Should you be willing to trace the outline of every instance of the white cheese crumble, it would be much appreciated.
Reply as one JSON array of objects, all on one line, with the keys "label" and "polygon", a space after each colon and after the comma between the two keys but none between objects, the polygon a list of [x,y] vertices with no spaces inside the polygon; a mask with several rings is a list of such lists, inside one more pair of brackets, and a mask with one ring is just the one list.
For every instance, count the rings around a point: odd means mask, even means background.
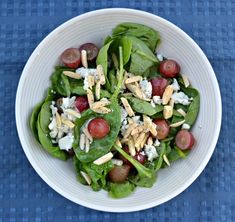
[{"label": "white cheese crumble", "polygon": [[90,76],[94,76],[96,80],[100,79],[98,78],[98,74],[97,69],[88,68],[80,67],[82,68],[78,68],[75,72],[80,74],[83,79],[84,77],[84,87],[83,85],[84,90],[87,90],[89,87],[88,78],[89,74]]},{"label": "white cheese crumble", "polygon": [[173,80],[172,87],[173,85],[173,90],[177,92],[178,91],[180,90],[180,87],[177,80],[174,78]]},{"label": "white cheese crumble", "polygon": [[122,123],[125,119],[126,121],[126,119],[128,115],[127,111],[125,111],[127,110],[122,107],[121,108],[121,121]]},{"label": "white cheese crumble", "polygon": [[174,101],[175,104],[178,104],[179,103],[183,105],[188,105],[192,102],[189,100],[191,100],[185,93],[181,92],[175,92],[171,97]]},{"label": "white cheese crumble", "polygon": [[159,53],[156,54],[157,58],[160,62],[163,61],[163,55]]},{"label": "white cheese crumble", "polygon": [[158,154],[155,147],[152,145],[148,145],[146,144],[144,149],[145,153],[148,158],[148,160],[152,162],[153,160],[154,159],[159,156],[158,155]]},{"label": "white cheese crumble", "polygon": [[152,97],[152,86],[151,82],[149,82],[146,78],[144,79],[139,83],[141,90],[143,93],[145,97],[146,98],[148,99]]},{"label": "white cheese crumble", "polygon": [[153,102],[156,104],[161,105],[162,103],[162,98],[161,100],[160,96],[153,96]]},{"label": "white cheese crumble", "polygon": [[58,144],[61,150],[64,150],[69,151],[72,147],[74,140],[74,135],[73,137],[72,133],[68,133],[67,135],[58,140]]},{"label": "white cheese crumble", "polygon": [[190,125],[186,123],[185,122],[182,126],[182,130],[183,129],[189,130],[190,129]]},{"label": "white cheese crumble", "polygon": [[123,161],[119,159],[113,159],[115,158],[111,159],[111,160],[114,165],[121,166],[123,165]]},{"label": "white cheese crumble", "polygon": [[160,141],[157,139],[156,139],[153,145],[157,147],[160,146]]}]

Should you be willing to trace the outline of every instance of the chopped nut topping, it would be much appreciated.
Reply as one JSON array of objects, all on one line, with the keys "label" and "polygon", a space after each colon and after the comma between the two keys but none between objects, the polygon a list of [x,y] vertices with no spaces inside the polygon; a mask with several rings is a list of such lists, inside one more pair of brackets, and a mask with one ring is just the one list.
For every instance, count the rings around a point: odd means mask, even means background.
[{"label": "chopped nut topping", "polygon": [[178,122],[171,124],[170,123],[170,127],[175,128],[180,126],[186,121],[184,120]]},{"label": "chopped nut topping", "polygon": [[173,114],[173,108],[171,106],[167,105],[165,107],[164,105],[163,114],[164,118],[167,119],[171,118]]},{"label": "chopped nut topping", "polygon": [[125,109],[127,112],[129,116],[135,116],[135,115],[129,103],[126,98],[122,97],[121,99],[122,103],[123,104]]},{"label": "chopped nut topping", "polygon": [[105,163],[112,159],[113,155],[111,152],[108,153],[95,160],[93,163],[97,165],[100,165]]},{"label": "chopped nut topping", "polygon": [[170,100],[173,93],[173,86],[172,85],[168,85],[165,90],[162,97],[162,104],[164,105],[168,104],[168,103]]},{"label": "chopped nut topping", "polygon": [[83,77],[78,73],[77,73],[70,71],[63,71],[63,74],[71,78],[77,79],[81,79]]}]

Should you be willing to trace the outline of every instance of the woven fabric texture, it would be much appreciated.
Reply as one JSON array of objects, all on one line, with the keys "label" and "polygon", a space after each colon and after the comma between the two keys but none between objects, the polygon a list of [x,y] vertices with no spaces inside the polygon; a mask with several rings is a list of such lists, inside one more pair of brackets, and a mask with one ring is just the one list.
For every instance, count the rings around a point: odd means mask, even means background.
[{"label": "woven fabric texture", "polygon": [[[37,222],[54,221],[58,222],[87,221],[107,222],[130,221],[140,222],[167,221],[172,222],[176,221],[195,222],[201,221],[226,222],[235,222],[235,105],[235,59],[235,0],[212,0],[208,1],[200,0],[191,1],[187,0],[174,1],[168,0],[132,0],[128,1],[102,0],[18,0],[0,0],[0,7],[0,99],[0,151],[1,155],[0,168],[0,222],[8,221],[13,222]],[[44,37],[56,27],[65,21],[80,14],[97,9],[111,7],[120,7],[140,9],[160,16],[169,20],[180,27],[194,39],[204,51],[211,63],[218,79],[222,95],[223,109],[223,119],[220,137],[214,153],[207,167],[196,181],[184,192],[170,201],[157,207],[138,212],[121,214],[107,213],[91,210],[73,203],[53,191],[36,173],[28,161],[21,147],[17,134],[15,122],[15,98],[18,81],[25,63],[33,50]]]}]

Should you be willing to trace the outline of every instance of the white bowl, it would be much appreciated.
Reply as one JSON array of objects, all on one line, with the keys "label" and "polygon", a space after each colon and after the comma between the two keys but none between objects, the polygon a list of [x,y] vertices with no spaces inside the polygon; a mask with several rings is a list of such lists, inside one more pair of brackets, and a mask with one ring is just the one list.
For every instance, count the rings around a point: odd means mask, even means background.
[{"label": "white bowl", "polygon": [[[24,151],[32,166],[46,183],[59,193],[70,200],[81,205],[98,210],[114,212],[124,212],[141,210],[159,205],[171,199],[186,189],[199,175],[205,167],[209,160],[214,150],[219,134],[221,123],[221,97],[217,81],[211,65],[202,51],[194,41],[185,33],[180,29],[171,23],[155,15],[140,11],[128,9],[104,9],[87,13],[74,18],[63,24],[48,35],[38,46],[30,57],[23,71],[18,87],[16,99],[16,120],[19,137]],[[35,140],[29,126],[29,116],[34,106],[44,98],[46,90],[50,83],[49,79],[54,67],[58,62],[58,58],[64,49],[72,46],[76,47],[85,42],[93,42],[101,46],[104,39],[116,25],[123,22],[133,22],[145,24],[159,31],[161,38],[161,43],[159,49],[166,56],[175,58],[182,67],[182,72],[187,74],[193,86],[199,89],[201,97],[201,104],[199,116],[192,131],[197,141],[196,145],[190,154],[186,159],[178,161],[170,167],[159,172],[157,181],[152,188],[137,188],[135,192],[129,197],[122,199],[112,199],[108,197],[106,191],[94,192],[89,187],[81,185],[76,179],[75,172],[70,161],[64,162],[54,158],[45,152]]]}]

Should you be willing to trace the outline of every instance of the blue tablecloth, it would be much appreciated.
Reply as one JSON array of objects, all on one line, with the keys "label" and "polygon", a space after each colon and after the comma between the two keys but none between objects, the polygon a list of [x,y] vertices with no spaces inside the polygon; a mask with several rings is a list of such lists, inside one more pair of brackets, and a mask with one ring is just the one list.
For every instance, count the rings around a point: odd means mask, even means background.
[{"label": "blue tablecloth", "polygon": [[[62,222],[77,221],[111,221],[115,222],[132,220],[136,222],[167,221],[196,221],[220,221],[231,222],[235,220],[235,95],[235,0],[212,0],[208,1],[200,0],[191,1],[187,0],[176,1],[166,0],[123,0],[119,1],[111,0],[13,0],[0,0],[0,7],[0,133],[0,222],[29,221],[41,222],[50,221]],[[157,207],[140,212],[121,214],[106,213],[88,209],[72,203],[52,190],[37,174],[29,163],[22,149],[17,135],[14,112],[15,108],[15,96],[18,82],[23,68],[32,51],[47,34],[60,24],[69,19],[85,12],[106,7],[122,7],[140,9],[163,17],[173,22],[190,35],[199,45],[208,57],[215,71],[219,82],[223,100],[223,122],[220,137],[215,151],[207,167],[196,181],[184,192],[172,200]]]}]

